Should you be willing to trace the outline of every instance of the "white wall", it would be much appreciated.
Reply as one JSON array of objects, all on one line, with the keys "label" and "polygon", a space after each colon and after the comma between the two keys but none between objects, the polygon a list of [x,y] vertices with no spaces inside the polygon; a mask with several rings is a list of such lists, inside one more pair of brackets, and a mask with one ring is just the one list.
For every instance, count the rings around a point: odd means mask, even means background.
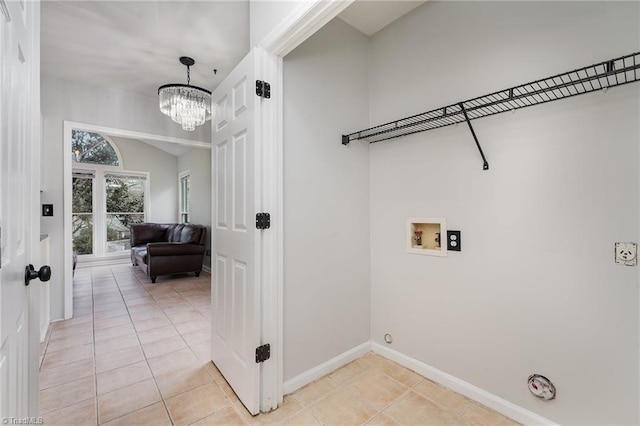
[{"label": "white wall", "polygon": [[[203,126],[194,132],[186,132],[159,111],[156,99],[122,91],[102,88],[43,75],[41,81],[41,109],[43,116],[43,156],[42,169],[44,186],[41,196],[42,203],[53,203],[55,216],[42,218],[41,223],[41,232],[50,235],[52,247],[62,247],[63,241],[63,124],[64,120],[161,135],[206,141],[210,140],[210,126]],[[61,318],[63,314],[63,250],[52,250],[51,257],[52,276],[50,281],[52,310],[52,319]]]},{"label": "white wall", "polygon": [[[197,149],[195,148],[178,157],[177,173],[174,177],[175,181],[178,182],[178,174],[183,172],[189,169],[190,175],[190,219],[192,223],[197,224],[205,225],[207,229],[206,249],[210,251],[211,245],[211,155],[210,150]],[[205,256],[204,263],[208,268],[211,264],[211,256]]]},{"label": "white wall", "polygon": [[340,20],[334,20],[284,58],[284,218],[286,225],[284,232],[284,381],[289,379],[370,339],[370,331],[368,145],[354,143],[347,147],[341,145],[340,134],[368,124],[367,38]]},{"label": "white wall", "polygon": [[[640,85],[634,84],[472,122],[490,163],[490,171],[482,171],[482,163],[467,126],[448,127],[370,146],[372,319],[372,338],[382,345],[384,332],[393,334],[393,348],[561,424],[639,424],[639,348],[638,269],[614,264],[614,241],[638,241],[639,193]],[[639,4],[606,2],[429,2],[372,37],[370,48],[370,119],[375,125],[639,50]],[[405,219],[411,216],[445,216],[449,228],[462,230],[462,252],[443,258],[406,254]],[[548,376],[558,388],[558,399],[545,403],[529,394],[525,381],[531,372]],[[335,162],[331,173],[341,168]]]},{"label": "white wall", "polygon": [[178,183],[176,178],[178,167],[178,157],[134,139],[115,137],[110,138],[117,145],[123,160],[124,169],[128,170],[149,172],[150,191],[149,198],[150,207],[147,221],[159,223],[176,223],[178,219]]}]

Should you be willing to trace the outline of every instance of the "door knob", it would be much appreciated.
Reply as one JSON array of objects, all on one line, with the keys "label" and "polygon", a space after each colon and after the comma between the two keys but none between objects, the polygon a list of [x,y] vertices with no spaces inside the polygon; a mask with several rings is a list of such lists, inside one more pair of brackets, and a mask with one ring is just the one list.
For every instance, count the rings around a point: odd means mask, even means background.
[{"label": "door knob", "polygon": [[31,280],[38,278],[43,282],[49,281],[51,276],[51,270],[50,266],[46,265],[42,266],[38,271],[35,271],[34,266],[31,264],[25,267],[25,285],[28,286]]}]

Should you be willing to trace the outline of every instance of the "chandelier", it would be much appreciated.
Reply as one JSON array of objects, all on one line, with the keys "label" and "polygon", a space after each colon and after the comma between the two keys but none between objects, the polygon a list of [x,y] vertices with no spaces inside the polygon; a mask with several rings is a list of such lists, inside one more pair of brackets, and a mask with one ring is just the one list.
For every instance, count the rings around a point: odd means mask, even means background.
[{"label": "chandelier", "polygon": [[180,62],[187,67],[187,84],[168,84],[158,87],[159,105],[161,112],[168,116],[175,122],[181,125],[184,130],[189,131],[194,131],[196,126],[202,125],[211,118],[211,92],[202,88],[190,85],[190,66],[194,65],[195,61],[191,58],[187,57],[179,57]]}]

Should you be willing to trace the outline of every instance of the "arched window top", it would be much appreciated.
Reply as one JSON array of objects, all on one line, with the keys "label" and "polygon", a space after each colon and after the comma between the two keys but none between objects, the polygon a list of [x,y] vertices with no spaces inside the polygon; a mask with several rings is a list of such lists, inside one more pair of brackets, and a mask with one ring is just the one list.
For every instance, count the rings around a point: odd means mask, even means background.
[{"label": "arched window top", "polygon": [[73,160],[77,163],[82,163],[97,164],[109,166],[121,166],[120,159],[116,148],[112,145],[110,141],[98,133],[79,130],[72,130],[72,154]]}]

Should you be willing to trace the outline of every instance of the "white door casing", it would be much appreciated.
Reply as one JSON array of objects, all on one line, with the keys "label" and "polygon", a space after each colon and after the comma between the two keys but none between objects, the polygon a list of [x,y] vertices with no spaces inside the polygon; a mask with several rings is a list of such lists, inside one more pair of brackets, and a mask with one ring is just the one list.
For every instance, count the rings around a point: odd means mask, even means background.
[{"label": "white door casing", "polygon": [[36,416],[38,411],[39,295],[42,284],[39,280],[32,281],[30,286],[25,286],[25,267],[31,259],[37,259],[39,228],[38,206],[39,202],[40,126],[39,95],[39,46],[40,4],[36,1],[0,0],[0,259],[0,418],[9,423],[14,419],[23,419],[28,416]]},{"label": "white door casing", "polygon": [[264,233],[271,230],[257,230],[255,226],[255,214],[263,211],[266,204],[264,200],[269,195],[264,186],[265,158],[264,147],[273,141],[273,133],[268,130],[272,123],[265,125],[265,116],[273,107],[269,100],[257,96],[255,92],[256,80],[263,76],[270,58],[260,49],[253,49],[216,89],[212,96],[213,115],[212,124],[212,188],[213,192],[212,253],[212,359],[251,414],[259,414],[261,407],[261,365],[255,362],[255,351],[262,341],[262,290],[268,268],[263,267]]}]

